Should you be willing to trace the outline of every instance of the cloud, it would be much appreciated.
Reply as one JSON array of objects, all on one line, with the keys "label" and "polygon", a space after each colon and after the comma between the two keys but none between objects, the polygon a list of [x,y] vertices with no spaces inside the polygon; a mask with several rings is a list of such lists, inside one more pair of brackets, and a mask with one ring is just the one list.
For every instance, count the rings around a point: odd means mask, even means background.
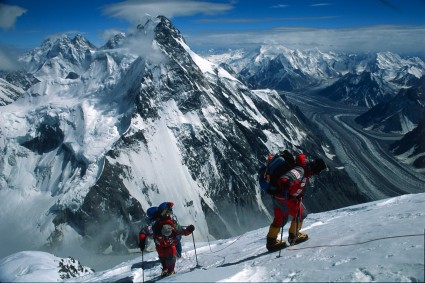
[{"label": "cloud", "polygon": [[0,28],[2,28],[5,30],[9,29],[15,26],[15,25],[17,18],[27,12],[27,10],[18,6],[14,6],[3,4],[0,3]]},{"label": "cloud", "polygon": [[141,15],[149,14],[153,16],[162,15],[170,19],[174,17],[189,16],[197,14],[214,15],[222,13],[230,10],[233,8],[232,4],[218,3],[194,1],[195,0],[146,0],[144,1],[128,0],[120,3],[108,5],[104,7],[103,11],[106,15],[118,18],[129,20],[130,22],[138,24],[142,20]]},{"label": "cloud", "polygon": [[111,39],[114,36],[118,34],[123,32],[122,30],[113,28],[111,29],[107,29],[100,32],[99,33],[100,37],[105,41],[107,41]]},{"label": "cloud", "polygon": [[279,4],[277,5],[271,6],[271,8],[284,8],[289,7],[289,5],[283,4]]},{"label": "cloud", "polygon": [[318,4],[314,4],[308,5],[311,7],[319,7],[332,5],[329,3],[316,3]]},{"label": "cloud", "polygon": [[22,63],[18,61],[18,57],[21,56],[24,51],[12,46],[0,45],[0,63],[1,61],[0,69],[3,70],[12,71],[21,70],[23,66],[22,67]]},{"label": "cloud", "polygon": [[196,20],[196,22],[201,23],[216,23],[220,24],[235,23],[247,23],[264,22],[285,21],[296,21],[317,20],[324,20],[329,19],[336,18],[339,16],[319,16],[315,17],[286,17],[278,18],[274,17],[266,18],[220,18],[204,19]]},{"label": "cloud", "polygon": [[384,25],[380,26],[373,26],[354,28],[343,28],[335,29],[296,27],[282,27],[266,30],[254,31],[226,31],[204,32],[201,34],[183,34],[187,42],[194,50],[205,50],[211,48],[255,48],[262,44],[280,44],[289,48],[302,50],[316,48],[323,51],[348,52],[379,52],[388,51],[405,55],[413,55],[420,54],[424,55],[425,45],[425,26],[399,26]]}]

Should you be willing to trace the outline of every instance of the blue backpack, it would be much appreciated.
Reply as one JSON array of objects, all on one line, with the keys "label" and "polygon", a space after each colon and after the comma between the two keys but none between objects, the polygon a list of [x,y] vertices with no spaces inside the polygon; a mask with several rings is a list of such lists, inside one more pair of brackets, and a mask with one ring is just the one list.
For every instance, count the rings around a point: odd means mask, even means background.
[{"label": "blue backpack", "polygon": [[158,217],[159,216],[158,211],[158,207],[152,207],[148,208],[146,212],[148,217],[149,221],[155,221]]},{"label": "blue backpack", "polygon": [[150,222],[154,222],[160,218],[162,216],[163,212],[168,212],[171,214],[173,214],[172,208],[174,204],[175,203],[169,202],[163,202],[157,207],[151,207],[147,209],[146,213],[148,218]]},{"label": "blue backpack", "polygon": [[291,154],[291,158],[285,157],[281,154],[275,154],[272,159],[268,160],[266,164],[259,169],[258,174],[259,184],[261,189],[265,192],[269,194],[274,194],[277,190],[277,181],[279,178],[281,176],[292,169],[293,165],[293,158]]}]

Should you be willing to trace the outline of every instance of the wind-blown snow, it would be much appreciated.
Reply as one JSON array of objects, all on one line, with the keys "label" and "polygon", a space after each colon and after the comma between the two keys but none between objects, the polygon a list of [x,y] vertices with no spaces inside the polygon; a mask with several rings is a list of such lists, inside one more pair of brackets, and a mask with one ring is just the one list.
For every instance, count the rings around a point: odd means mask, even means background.
[{"label": "wind-blown snow", "polygon": [[[285,282],[289,281],[308,282],[424,282],[424,241],[425,213],[423,209],[425,201],[425,193],[402,196],[358,205],[323,213],[310,214],[305,221],[302,231],[308,233],[310,238],[307,242],[282,250],[280,258],[278,252],[268,253],[265,248],[265,239],[268,227],[249,232],[238,237],[210,242],[196,242],[196,255],[191,237],[184,237],[183,256],[176,264],[177,274],[162,280],[177,282]],[[60,279],[54,266],[55,257],[46,255],[41,255],[37,252],[22,252],[6,257],[0,261],[0,281],[41,281],[52,282]],[[70,281],[92,282],[124,280],[138,282],[150,280],[160,274],[161,269],[156,252],[147,252],[144,256],[145,271],[141,268],[142,257],[124,262],[109,270],[87,273]],[[283,229],[286,238],[288,226]],[[36,257],[38,264],[33,264]]]}]

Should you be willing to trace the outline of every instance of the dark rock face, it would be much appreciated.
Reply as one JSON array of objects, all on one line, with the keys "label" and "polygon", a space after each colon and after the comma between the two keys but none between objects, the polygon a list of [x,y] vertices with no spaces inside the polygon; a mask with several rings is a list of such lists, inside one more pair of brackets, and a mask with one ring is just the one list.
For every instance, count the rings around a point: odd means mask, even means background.
[{"label": "dark rock face", "polygon": [[120,165],[112,165],[106,157],[104,166],[104,170],[96,185],[92,187],[86,196],[82,205],[78,210],[74,211],[67,209],[58,212],[54,221],[55,227],[65,223],[71,225],[80,234],[85,237],[86,241],[85,245],[89,248],[102,252],[110,246],[112,246],[112,251],[116,253],[127,253],[127,248],[136,248],[138,243],[138,233],[141,226],[145,224],[146,215],[138,201],[131,196],[122,181],[124,178],[128,178],[128,174],[131,174],[131,169]]},{"label": "dark rock face", "polygon": [[60,124],[41,124],[37,130],[37,136],[30,140],[21,143],[21,145],[39,154],[47,153],[59,147],[62,143],[64,139],[64,134],[60,128]]},{"label": "dark rock face", "polygon": [[7,71],[0,71],[0,78],[4,79],[8,82],[25,90],[29,89],[31,86],[39,82],[40,81],[31,74],[23,71],[15,71],[11,72]]},{"label": "dark rock face", "polygon": [[69,73],[66,78],[67,79],[78,79],[79,77],[79,75],[77,73],[73,72],[69,72]]}]

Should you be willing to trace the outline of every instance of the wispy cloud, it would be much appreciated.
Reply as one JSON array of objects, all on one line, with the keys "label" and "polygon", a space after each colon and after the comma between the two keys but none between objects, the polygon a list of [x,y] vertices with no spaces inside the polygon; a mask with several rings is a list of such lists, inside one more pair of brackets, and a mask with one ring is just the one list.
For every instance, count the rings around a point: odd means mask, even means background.
[{"label": "wispy cloud", "polygon": [[264,22],[285,21],[296,21],[317,20],[323,20],[327,19],[336,18],[340,16],[319,16],[317,17],[284,17],[272,18],[274,17],[266,18],[223,18],[203,19],[197,20],[194,22],[205,23],[221,23],[225,24],[230,23],[247,23]]},{"label": "wispy cloud", "polygon": [[315,7],[328,6],[332,4],[329,3],[316,3],[318,4],[314,4],[308,5],[311,7]]},{"label": "wispy cloud", "polygon": [[232,4],[208,2],[203,2],[191,0],[147,0],[143,1],[131,0],[105,6],[103,10],[105,14],[113,17],[125,19],[135,23],[139,23],[146,13],[153,16],[162,15],[170,18],[182,16],[189,16],[197,14],[214,15],[226,12],[234,8]]},{"label": "wispy cloud", "polygon": [[285,8],[290,6],[286,4],[279,4],[277,5],[271,6],[271,8]]},{"label": "wispy cloud", "polygon": [[8,46],[0,44],[0,61],[1,63],[0,68],[3,70],[14,71],[22,69],[22,63],[18,61],[18,57],[22,54],[23,50],[17,49],[16,47],[12,46]]},{"label": "wispy cloud", "polygon": [[105,41],[109,40],[113,36],[124,31],[121,30],[112,28],[112,29],[103,30],[99,32],[100,37]]},{"label": "wispy cloud", "polygon": [[15,26],[17,18],[21,16],[28,11],[22,7],[3,4],[0,3],[0,28],[4,29],[5,30],[9,29]]},{"label": "wispy cloud", "polygon": [[212,32],[200,34],[184,35],[188,43],[192,48],[201,50],[207,48],[240,48],[244,47],[253,48],[257,47],[262,44],[280,44],[292,49],[308,49],[317,48],[324,51],[347,52],[374,52],[389,51],[406,55],[423,54],[425,49],[425,26],[373,26],[356,28],[330,29],[310,27],[282,27],[268,30],[239,32],[231,31]]}]

